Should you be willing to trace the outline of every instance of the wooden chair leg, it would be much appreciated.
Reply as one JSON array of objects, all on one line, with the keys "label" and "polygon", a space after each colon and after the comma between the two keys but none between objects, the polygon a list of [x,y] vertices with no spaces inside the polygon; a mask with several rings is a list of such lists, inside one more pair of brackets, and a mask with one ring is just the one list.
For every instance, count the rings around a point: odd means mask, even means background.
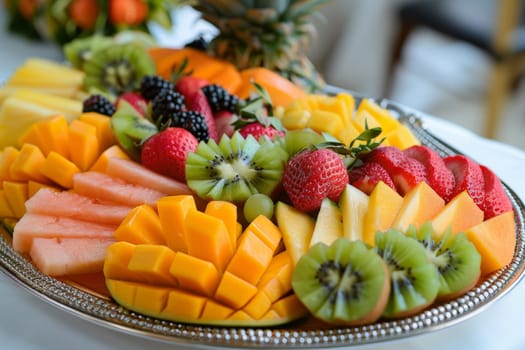
[{"label": "wooden chair leg", "polygon": [[510,88],[511,78],[510,65],[503,62],[496,62],[494,65],[492,70],[488,87],[486,106],[486,117],[484,135],[489,138],[495,138],[498,134],[499,129],[502,118],[505,111],[505,106],[508,99],[508,95]]}]

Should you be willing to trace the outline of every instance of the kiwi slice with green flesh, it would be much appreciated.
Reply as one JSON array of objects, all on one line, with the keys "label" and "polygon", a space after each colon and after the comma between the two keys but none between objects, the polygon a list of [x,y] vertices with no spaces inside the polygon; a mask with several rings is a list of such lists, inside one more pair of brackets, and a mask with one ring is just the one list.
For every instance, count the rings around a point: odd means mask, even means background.
[{"label": "kiwi slice with green flesh", "polygon": [[415,239],[407,236],[398,230],[391,229],[385,232],[377,232],[375,238],[375,250],[383,259],[389,267],[391,284],[391,291],[388,303],[382,316],[389,318],[405,317],[417,313],[431,304],[435,301],[439,288],[439,279],[437,269],[429,259],[425,248]]},{"label": "kiwi slice with green flesh", "polygon": [[314,146],[322,143],[327,140],[320,134],[311,129],[298,129],[296,130],[290,130],[286,132],[285,136],[281,138],[283,142],[283,146],[288,153],[290,157],[298,153],[306,148]]},{"label": "kiwi slice with green flesh", "polygon": [[301,257],[297,263],[292,275],[292,287],[297,297],[315,317],[327,323],[341,325],[359,325],[375,322],[382,314],[387,303],[390,291],[390,283],[388,270],[386,265],[379,255],[372,249],[360,241],[350,241],[344,238],[339,238],[330,245],[320,242],[311,247],[307,253]]},{"label": "kiwi slice with green flesh", "polygon": [[418,231],[415,226],[411,225],[405,235],[417,239],[426,249],[428,257],[436,267],[439,274],[439,281],[440,285],[438,293],[438,299],[443,300],[447,300],[463,294],[475,286],[479,279],[481,272],[481,256],[474,245],[469,241],[464,233],[459,233],[453,234],[449,229],[439,238],[434,238],[434,233],[431,222],[427,222],[422,225]]},{"label": "kiwi slice with green flesh", "polygon": [[63,51],[65,57],[71,64],[74,67],[82,70],[84,66],[85,62],[91,59],[93,52],[102,49],[106,49],[114,44],[113,39],[99,35],[94,35],[89,37],[76,39],[64,45]]},{"label": "kiwi slice with green flesh", "polygon": [[147,119],[141,116],[139,112],[125,100],[121,100],[116,111],[111,118],[111,125],[118,143],[133,160],[140,161],[141,147],[144,141],[158,132],[156,125]]},{"label": "kiwi slice with green flesh", "polygon": [[243,202],[254,193],[261,193],[272,196],[281,181],[283,171],[288,155],[278,143],[264,138],[259,142],[250,135],[245,139],[236,131],[231,138],[226,135],[222,136],[218,143],[210,139],[208,142],[201,142],[195,151],[188,154],[186,162],[186,178],[188,186],[200,197],[209,200],[226,200],[236,202]]},{"label": "kiwi slice with green flesh", "polygon": [[127,91],[136,91],[139,89],[141,80],[144,76],[155,74],[156,70],[155,64],[142,45],[132,43],[113,45],[110,49],[103,49],[94,51],[91,58],[84,65],[85,78],[84,83],[86,91],[93,88],[118,96]]}]

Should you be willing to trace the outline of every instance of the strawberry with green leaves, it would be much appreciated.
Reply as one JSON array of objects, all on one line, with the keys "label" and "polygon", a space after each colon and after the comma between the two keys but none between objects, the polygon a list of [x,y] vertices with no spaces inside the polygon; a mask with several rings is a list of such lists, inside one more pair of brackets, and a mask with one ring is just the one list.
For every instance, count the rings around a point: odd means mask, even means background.
[{"label": "strawberry with green leaves", "polygon": [[[304,212],[312,212],[319,209],[324,198],[328,198],[337,202],[342,192],[350,180],[349,173],[353,169],[362,165],[364,157],[379,146],[383,140],[375,141],[382,131],[379,127],[369,129],[367,124],[365,130],[347,146],[336,140],[330,140],[295,154],[286,164],[282,179],[282,185],[285,192],[290,199],[293,206]],[[359,181],[358,177],[352,180]]]},{"label": "strawberry with green leaves", "polygon": [[160,174],[168,176],[182,182],[185,182],[185,165],[188,153],[195,151],[198,145],[198,140],[193,134],[184,128],[174,127],[169,127],[154,135],[145,141],[142,147],[141,154],[141,164],[147,168]]},{"label": "strawberry with green leaves", "polygon": [[281,137],[285,135],[285,131],[279,119],[273,116],[273,108],[270,97],[262,87],[255,84],[259,95],[245,102],[245,105],[240,109],[239,114],[232,124],[237,131],[245,138],[251,135],[257,140],[261,137],[265,136],[272,140],[277,136]]},{"label": "strawberry with green leaves", "polygon": [[292,157],[288,162],[285,167],[282,180],[282,185],[284,190],[290,199],[294,207],[304,212],[312,212],[319,209],[324,198],[328,197],[334,201],[338,200],[342,192],[349,181],[347,169],[342,157],[337,153],[332,150],[324,148],[325,149],[308,149],[301,152]]}]

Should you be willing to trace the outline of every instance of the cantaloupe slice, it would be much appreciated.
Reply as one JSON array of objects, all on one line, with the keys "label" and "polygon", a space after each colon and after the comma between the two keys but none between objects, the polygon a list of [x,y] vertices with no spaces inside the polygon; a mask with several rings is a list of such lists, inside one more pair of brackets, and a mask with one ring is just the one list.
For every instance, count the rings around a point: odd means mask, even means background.
[{"label": "cantaloupe slice", "polygon": [[28,198],[28,187],[27,183],[21,182],[7,181],[3,181],[3,189],[8,203],[13,213],[15,218],[21,218],[26,212],[25,203]]},{"label": "cantaloupe slice", "polygon": [[307,94],[302,89],[285,78],[282,77],[277,73],[267,69],[259,67],[255,67],[245,69],[240,72],[242,82],[236,91],[239,97],[244,98],[249,97],[251,93],[255,91],[252,82],[256,82],[264,87],[268,92],[275,106],[286,106],[295,99],[303,97]]},{"label": "cantaloupe slice", "polygon": [[484,213],[474,202],[466,190],[457,195],[451,200],[448,202],[441,212],[436,215],[432,220],[434,231],[438,236],[442,234],[450,227],[453,233],[461,232],[483,222]]},{"label": "cantaloupe slice", "polygon": [[10,165],[10,177],[15,181],[27,181],[32,180],[40,182],[49,182],[48,178],[41,174],[40,169],[45,161],[45,157],[37,146],[30,144],[25,144],[21,147],[17,156]]},{"label": "cantaloupe slice", "polygon": [[32,242],[36,238],[56,238],[60,239],[67,238],[94,238],[113,239],[116,225],[105,225],[92,222],[62,217],[51,216],[38,214],[25,214],[16,224],[13,233],[13,249],[22,253],[29,252]]},{"label": "cantaloupe slice", "polygon": [[47,215],[67,217],[82,220],[89,218],[90,221],[106,224],[119,225],[132,209],[132,207],[113,203],[102,203],[98,200],[69,191],[57,191],[53,189],[42,188],[25,202],[27,212]]},{"label": "cantaloupe slice", "polygon": [[69,157],[69,148],[70,150],[68,127],[68,120],[62,115],[57,115],[32,124],[25,134],[21,136],[20,141],[21,144],[26,143],[30,143],[38,146],[44,155],[47,156],[52,151],[56,152],[67,158]]},{"label": "cantaloupe slice", "polygon": [[482,275],[486,275],[498,270],[511,262],[514,252],[516,244],[516,226],[513,212],[509,211],[493,217],[466,230],[467,237],[476,247],[482,257],[481,268]]},{"label": "cantaloupe slice", "polygon": [[422,181],[412,188],[404,197],[398,213],[392,225],[392,227],[405,233],[411,224],[416,226],[418,228],[427,221],[432,219],[444,209],[445,202],[426,182]]},{"label": "cantaloupe slice", "polygon": [[[129,157],[125,151],[121,147],[117,145],[113,145],[108,148],[100,154],[98,158],[89,170],[92,171],[102,172],[106,172],[107,168],[108,168],[108,164],[111,158],[129,159]],[[114,176],[119,177],[115,173]],[[112,173],[107,173],[110,175]]]},{"label": "cantaloupe slice", "polygon": [[102,149],[97,137],[97,131],[96,127],[92,125],[77,119],[72,121],[69,125],[69,139],[70,145],[75,145],[70,148],[70,158],[82,171],[86,171],[91,167],[102,151]]},{"label": "cantaloupe slice", "polygon": [[[107,287],[113,299],[128,309],[157,318],[196,324],[228,326],[262,326],[283,324],[305,316],[307,312],[292,292],[291,279],[294,263],[287,250],[276,254],[281,238],[277,226],[264,216],[259,216],[239,235],[238,242],[232,247],[229,231],[222,219],[191,207],[183,216],[170,216],[174,220],[184,221],[173,223],[186,225],[188,252],[175,251],[164,245],[134,244],[123,241],[116,242],[108,248],[103,270]],[[127,227],[118,238],[133,241],[138,235],[131,230],[145,231],[140,225]],[[183,200],[185,196],[174,196],[161,199],[166,205],[157,204],[167,216],[171,207],[180,212],[180,208],[169,206],[175,197]],[[216,206],[212,203],[209,208],[220,208],[220,202]]]},{"label": "cantaloupe slice", "polygon": [[80,169],[72,162],[62,155],[54,151],[51,151],[46,158],[39,171],[48,178],[53,181],[57,184],[65,188],[69,189],[73,187],[73,178],[75,174],[80,172]]},{"label": "cantaloupe slice", "polygon": [[4,190],[0,190],[0,217],[5,218],[13,218],[16,216],[15,215],[8,202],[7,197]]},{"label": "cantaloupe slice", "polygon": [[11,146],[8,146],[1,151],[0,156],[0,181],[11,181],[15,180],[11,177],[11,173],[10,169],[12,164],[18,156],[20,151],[16,148]]},{"label": "cantaloupe slice", "polygon": [[33,240],[29,254],[33,262],[41,272],[47,275],[54,276],[60,276],[78,274],[82,274],[98,272],[102,270],[106,253],[106,249],[115,241],[111,238],[96,239],[98,238],[35,238]]},{"label": "cantaloupe slice", "polygon": [[61,190],[58,186],[54,185],[49,185],[45,183],[42,183],[31,180],[27,182],[28,196],[28,198],[30,198],[37,193],[40,189],[44,189],[56,191],[60,191]]},{"label": "cantaloupe slice", "polygon": [[82,121],[95,127],[98,141],[101,151],[105,150],[110,147],[117,144],[117,141],[114,133],[111,127],[111,117],[101,114],[94,112],[86,112],[88,113],[83,113],[79,116],[78,120]]}]

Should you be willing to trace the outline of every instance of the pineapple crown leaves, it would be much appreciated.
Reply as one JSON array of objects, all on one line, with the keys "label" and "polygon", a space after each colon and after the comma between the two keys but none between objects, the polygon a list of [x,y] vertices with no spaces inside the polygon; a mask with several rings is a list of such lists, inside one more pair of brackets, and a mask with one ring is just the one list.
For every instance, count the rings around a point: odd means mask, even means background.
[{"label": "pineapple crown leaves", "polygon": [[241,104],[237,117],[232,123],[235,129],[239,129],[246,125],[256,122],[266,127],[270,127],[270,126],[279,131],[284,131],[284,127],[279,119],[274,117],[273,104],[270,96],[264,87],[258,83],[251,81],[256,90],[256,95]]},{"label": "pineapple crown leaves", "polygon": [[365,120],[365,130],[350,142],[351,143],[347,146],[334,138],[325,136],[328,140],[328,141],[312,146],[317,149],[327,148],[343,156],[346,166],[349,171],[353,169],[353,168],[362,164],[362,158],[371,151],[379,146],[385,140],[383,138],[379,140],[375,139],[383,132],[381,127],[368,128],[368,123]]}]

